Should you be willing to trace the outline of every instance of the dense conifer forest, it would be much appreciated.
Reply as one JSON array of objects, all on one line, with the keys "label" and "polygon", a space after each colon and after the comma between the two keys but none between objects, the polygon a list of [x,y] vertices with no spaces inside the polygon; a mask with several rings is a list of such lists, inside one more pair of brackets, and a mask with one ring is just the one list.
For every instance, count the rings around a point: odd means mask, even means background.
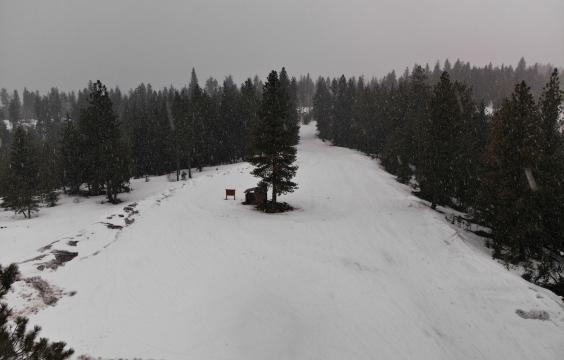
[{"label": "dense conifer forest", "polygon": [[[392,72],[379,79],[319,77],[315,82],[310,76],[289,77],[283,69],[280,76],[296,121],[316,120],[320,138],[339,146],[353,148],[378,157],[385,168],[402,182],[411,185],[417,194],[430,202],[432,208],[447,206],[462,212],[456,220],[483,226],[482,234],[487,234],[496,256],[510,263],[525,263],[533,281],[547,284],[561,281],[561,250],[564,246],[564,188],[561,181],[564,155],[559,109],[562,101],[562,74],[548,65],[528,66],[522,58],[516,66],[476,67],[462,61],[438,63],[433,67],[416,65],[399,76]],[[0,89],[1,113],[5,121],[0,122],[0,190],[4,207],[29,218],[41,205],[54,207],[60,192],[89,196],[104,194],[110,203],[119,203],[119,192],[128,191],[128,179],[174,173],[177,180],[181,177],[181,169],[188,169],[187,177],[203,167],[249,160],[257,146],[265,148],[271,141],[258,142],[253,130],[261,118],[263,84],[259,77],[249,78],[239,87],[229,75],[221,82],[209,77],[201,86],[194,68],[187,85],[179,89],[172,87],[157,89],[144,83],[124,93],[118,87],[108,89],[99,80],[76,92],[66,92],[53,88],[45,94],[24,89],[22,95],[16,90]],[[296,172],[289,167],[288,179],[274,180],[282,194],[296,186],[289,180]],[[272,179],[267,178],[268,168],[262,168],[267,173],[256,172],[272,187]],[[290,162],[296,155],[288,152]]]}]

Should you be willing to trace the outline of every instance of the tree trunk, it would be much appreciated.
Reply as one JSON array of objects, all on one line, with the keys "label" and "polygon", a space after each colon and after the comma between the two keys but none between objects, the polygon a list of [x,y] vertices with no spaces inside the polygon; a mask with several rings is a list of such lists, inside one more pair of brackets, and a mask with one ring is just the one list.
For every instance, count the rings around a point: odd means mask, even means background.
[{"label": "tree trunk", "polygon": [[273,181],[272,184],[273,191],[272,199],[273,205],[276,205],[277,200],[276,185],[276,181],[274,181],[274,179],[276,179],[277,170],[276,166],[276,162],[274,159],[272,162],[272,175]]},{"label": "tree trunk", "polygon": [[178,182],[180,179],[180,175],[179,162],[177,158],[176,169],[176,181]]},{"label": "tree trunk", "polygon": [[192,178],[191,165],[191,157],[189,157],[188,162],[188,176],[190,180]]},{"label": "tree trunk", "polygon": [[273,187],[272,194],[272,202],[275,206],[277,201],[276,187],[275,183],[273,183],[272,186]]}]

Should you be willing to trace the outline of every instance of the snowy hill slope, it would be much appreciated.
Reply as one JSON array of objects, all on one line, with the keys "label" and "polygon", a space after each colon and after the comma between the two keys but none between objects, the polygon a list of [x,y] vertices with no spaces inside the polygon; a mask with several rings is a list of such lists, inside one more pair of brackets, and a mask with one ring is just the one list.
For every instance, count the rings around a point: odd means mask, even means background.
[{"label": "snowy hill slope", "polygon": [[[45,225],[51,211],[69,212],[69,220],[76,216],[81,204],[70,203],[41,213],[39,218],[24,222],[1,213],[0,261],[4,263],[48,255],[21,265],[25,277],[39,276],[51,285],[59,299],[54,306],[39,306],[31,321],[43,325],[45,336],[66,341],[81,353],[110,358],[207,359],[522,359],[562,359],[564,355],[564,305],[552,293],[523,281],[464,239],[438,213],[432,212],[368,158],[354,151],[325,145],[314,137],[314,124],[302,127],[297,182],[301,189],[283,198],[299,209],[287,214],[265,215],[240,204],[242,190],[257,183],[249,174],[250,166],[243,163],[207,170],[185,184],[154,181],[134,184],[141,195],[130,194],[132,200],[120,207],[99,206],[83,213],[92,215],[91,220],[66,224],[68,231],[57,235],[61,240],[39,253],[36,249],[55,241]],[[29,283],[20,282],[11,298],[11,304],[27,312],[37,300],[25,301],[24,296],[35,297]],[[57,258],[55,250],[79,253],[61,267],[39,271],[37,267]],[[550,320],[523,319],[515,311],[545,310]],[[224,200],[225,187],[236,187],[239,199]],[[105,222],[121,226],[110,229]]]}]

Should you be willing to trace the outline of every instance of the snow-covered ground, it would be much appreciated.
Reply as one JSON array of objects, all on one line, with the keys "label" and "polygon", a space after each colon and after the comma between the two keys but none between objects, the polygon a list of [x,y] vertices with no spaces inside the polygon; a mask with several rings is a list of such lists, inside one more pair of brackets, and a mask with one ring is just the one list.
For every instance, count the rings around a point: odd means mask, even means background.
[{"label": "snow-covered ground", "polygon": [[8,131],[11,131],[12,129],[12,123],[8,120],[5,119],[1,121],[5,124],[4,125]]},{"label": "snow-covered ground", "polygon": [[[36,127],[37,123],[37,119],[24,119],[20,120],[20,125],[27,128],[32,128]],[[2,120],[2,121],[8,131],[12,131],[14,126],[13,127],[13,123],[10,120],[6,119]]]},{"label": "snow-covered ground", "polygon": [[[257,183],[249,174],[250,166],[244,163],[208,169],[183,183],[172,183],[163,178],[134,182],[135,191],[122,197],[126,200],[121,206],[99,205],[100,198],[84,199],[77,203],[66,197],[60,206],[43,210],[32,220],[14,220],[10,213],[0,213],[0,260],[2,264],[46,256],[21,264],[24,278],[10,295],[10,303],[43,327],[44,336],[65,340],[79,353],[107,358],[206,359],[433,359],[564,359],[564,304],[553,294],[524,281],[496,261],[411,194],[369,158],[351,150],[328,146],[314,137],[314,124],[302,127],[297,181],[301,189],[282,198],[299,209],[287,214],[266,215],[241,204],[242,190]],[[53,305],[45,305],[45,299],[37,298],[36,275],[47,282]],[[224,188],[237,188],[237,201],[224,200]],[[530,310],[536,311],[548,320],[523,319]],[[111,230],[106,223],[122,226]]]}]

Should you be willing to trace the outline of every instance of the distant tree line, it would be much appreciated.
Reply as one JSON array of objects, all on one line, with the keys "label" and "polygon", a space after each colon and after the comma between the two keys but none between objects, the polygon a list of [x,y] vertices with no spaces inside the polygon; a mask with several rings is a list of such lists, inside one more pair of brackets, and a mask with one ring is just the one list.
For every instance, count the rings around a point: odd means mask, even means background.
[{"label": "distant tree line", "polygon": [[[500,105],[504,99],[513,92],[515,84],[524,81],[531,89],[531,93],[536,97],[540,96],[544,85],[548,82],[554,67],[549,64],[540,64],[536,63],[530,66],[526,62],[524,58],[521,58],[516,67],[510,65],[494,66],[491,63],[486,66],[482,67],[471,66],[468,62],[463,62],[457,59],[452,65],[448,59],[443,63],[442,69],[438,61],[434,66],[432,71],[428,65],[424,66],[425,73],[429,80],[429,85],[435,85],[440,79],[442,72],[446,71],[450,76],[452,80],[464,84],[472,89],[472,93],[476,102],[485,101],[487,106],[491,103],[496,107]],[[564,69],[560,69],[560,78],[564,77]]]},{"label": "distant tree line", "polygon": [[[436,76],[420,66],[415,66],[412,71],[396,80],[393,73],[378,81],[374,80],[367,83],[361,78],[317,79],[313,112],[320,138],[341,146],[357,149],[378,157],[385,168],[403,182],[411,185],[420,197],[429,200],[431,207],[448,206],[468,214],[466,220],[488,227],[495,256],[508,262],[525,264],[529,275],[535,282],[547,284],[562,283],[562,257],[560,252],[564,250],[564,138],[559,120],[562,102],[558,71],[553,69],[537,98],[524,80],[513,84],[513,92],[501,101],[489,96],[476,103],[476,95],[467,84],[452,79],[451,72],[443,70],[437,81],[430,81],[429,76]],[[496,105],[492,116],[486,109],[486,103],[495,100]]]},{"label": "distant tree line", "polygon": [[[171,87],[156,90],[149,84],[142,84],[124,94],[119,88],[107,89],[100,81],[88,83],[88,87],[77,92],[66,93],[53,88],[45,95],[24,90],[22,103],[16,90],[10,95],[4,88],[0,93],[3,106],[0,110],[6,121],[0,121],[0,195],[3,199],[3,206],[27,217],[42,204],[53,207],[61,190],[68,194],[95,195],[105,194],[109,202],[118,202],[117,193],[128,190],[128,178],[175,173],[178,180],[182,169],[187,169],[190,178],[193,170],[207,166],[231,163],[248,158],[252,152],[252,128],[257,124],[264,85],[258,77],[248,79],[239,87],[229,75],[222,84],[210,77],[201,88],[196,73],[193,69],[190,80],[186,87],[178,89]],[[288,77],[284,69],[288,93],[292,95],[292,107],[311,105],[314,85],[309,75],[298,79]]]}]

